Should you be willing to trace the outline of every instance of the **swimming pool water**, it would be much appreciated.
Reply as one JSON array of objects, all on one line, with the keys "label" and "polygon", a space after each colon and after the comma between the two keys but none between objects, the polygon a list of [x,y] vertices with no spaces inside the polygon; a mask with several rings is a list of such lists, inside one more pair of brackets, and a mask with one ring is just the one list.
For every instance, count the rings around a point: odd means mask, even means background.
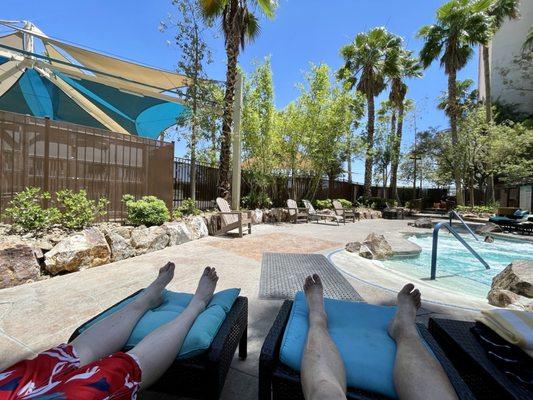
[{"label": "swimming pool water", "polygon": [[[448,281],[450,287],[468,293],[484,297],[490,288],[492,278],[500,272],[510,263],[514,260],[533,260],[533,243],[525,241],[513,241],[496,238],[493,243],[484,243],[481,237],[479,242],[470,236],[462,235],[469,245],[483,257],[491,268],[487,271],[482,264],[456,239],[450,233],[442,232],[439,235],[437,265],[437,281]],[[430,275],[432,244],[432,235],[412,235],[407,239],[423,249],[417,257],[395,258],[382,263],[387,267],[421,279],[428,279]]]}]

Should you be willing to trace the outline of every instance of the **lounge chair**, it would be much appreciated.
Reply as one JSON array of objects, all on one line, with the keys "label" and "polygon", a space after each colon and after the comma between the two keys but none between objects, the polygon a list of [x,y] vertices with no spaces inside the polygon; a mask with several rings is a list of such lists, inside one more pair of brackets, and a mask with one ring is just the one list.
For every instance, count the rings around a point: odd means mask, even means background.
[{"label": "lounge chair", "polygon": [[497,214],[490,217],[488,221],[499,225],[503,229],[508,231],[521,233],[524,234],[531,234],[533,230],[533,218],[527,210],[516,209],[507,207],[499,208]]},{"label": "lounge chair", "polygon": [[309,217],[310,220],[315,220],[317,223],[321,220],[326,220],[330,219],[334,221],[339,225],[339,220],[340,218],[336,214],[332,214],[320,213],[316,211],[310,201],[306,200],[302,200],[307,210]]},{"label": "lounge chair", "polygon": [[[259,400],[275,400],[304,399],[302,389],[300,374],[282,363],[280,359],[280,352],[281,346],[293,304],[292,300],[285,300],[262,346],[259,362]],[[435,339],[422,324],[417,324],[418,331],[442,366],[455,390],[459,399],[476,399],[457,371],[447,358]],[[367,400],[390,399],[380,394],[366,391],[358,388],[348,387],[347,399],[363,399]]]},{"label": "lounge chair", "polygon": [[332,202],[335,213],[338,216],[343,220],[344,224],[346,224],[347,219],[351,219],[355,224],[355,219],[360,219],[360,213],[358,212],[353,208],[344,208],[339,200],[333,200]]},{"label": "lounge chair", "polygon": [[299,220],[303,220],[307,223],[309,220],[309,215],[306,207],[298,207],[296,201],[291,199],[287,199],[287,206],[289,214],[289,219],[294,222],[292,223],[297,223]]},{"label": "lounge chair", "polygon": [[214,235],[218,235],[227,233],[238,228],[239,237],[243,238],[243,226],[248,228],[248,234],[252,234],[252,220],[250,214],[246,212],[236,211],[232,211],[228,203],[225,199],[218,197],[216,201],[220,211],[218,215],[220,218],[220,226],[215,227]]},{"label": "lounge chair", "polygon": [[[245,361],[247,354],[248,298],[239,296],[236,299],[206,352],[186,359],[176,359],[162,377],[147,390],[182,397],[214,400],[218,399],[223,388],[228,371],[237,347],[239,348],[239,358]],[[98,318],[104,313],[139,293],[139,290],[78,327],[70,337],[69,342],[73,341],[83,330],[85,326]],[[130,350],[125,347],[125,351]]]}]

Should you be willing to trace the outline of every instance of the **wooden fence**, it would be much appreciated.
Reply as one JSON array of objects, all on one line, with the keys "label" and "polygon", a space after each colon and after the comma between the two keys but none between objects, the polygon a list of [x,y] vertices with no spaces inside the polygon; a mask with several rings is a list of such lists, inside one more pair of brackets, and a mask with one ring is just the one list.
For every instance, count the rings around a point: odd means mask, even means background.
[{"label": "wooden fence", "polygon": [[106,220],[116,220],[123,218],[123,205],[121,201],[123,194],[131,194],[137,197],[148,194],[154,195],[164,200],[168,206],[172,207],[172,181],[174,145],[170,143],[57,121],[0,111],[0,213],[4,210],[14,194],[29,186],[38,187],[53,194],[61,189],[86,190],[90,199],[104,197],[109,200]]}]

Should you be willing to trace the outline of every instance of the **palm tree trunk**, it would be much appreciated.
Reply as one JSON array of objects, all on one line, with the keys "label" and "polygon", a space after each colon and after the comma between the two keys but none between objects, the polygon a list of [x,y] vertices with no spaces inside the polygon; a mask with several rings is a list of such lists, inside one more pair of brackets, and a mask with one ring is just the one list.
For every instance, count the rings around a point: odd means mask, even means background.
[{"label": "palm tree trunk", "polygon": [[460,163],[456,160],[460,159],[459,154],[455,154],[458,144],[458,135],[457,122],[458,116],[457,97],[456,74],[456,70],[451,67],[448,77],[448,104],[450,123],[452,146],[454,154],[453,174],[456,190],[456,199],[458,205],[464,205],[464,200],[462,190],[462,184]]},{"label": "palm tree trunk", "polygon": [[[491,93],[491,76],[489,54],[489,46],[483,46],[482,49],[484,76],[485,101],[486,123],[489,124],[492,122]],[[495,202],[494,184],[494,176],[492,172],[490,172],[487,178],[487,190],[486,197],[487,201],[493,203]],[[490,171],[491,168],[490,162],[487,166]]]},{"label": "palm tree trunk", "polygon": [[237,74],[237,61],[239,53],[239,36],[234,32],[231,36],[227,38],[226,48],[227,60],[226,83],[226,89],[224,99],[224,103],[222,128],[218,185],[218,195],[223,198],[228,199],[230,192],[230,180],[229,171],[231,155],[230,149],[231,139],[231,134],[233,119],[233,106]]},{"label": "palm tree trunk", "polygon": [[393,138],[394,138],[391,157],[391,170],[390,175],[389,198],[393,199],[398,200],[397,185],[397,174],[398,168],[401,143],[402,132],[403,112],[404,112],[403,99],[400,105],[399,103],[397,122],[396,121],[396,112],[393,112],[391,123]]},{"label": "palm tree trunk", "polygon": [[348,179],[348,183],[352,184],[353,180],[352,179],[352,173],[351,154],[351,131],[347,136],[346,158],[347,164]]},{"label": "palm tree trunk", "polygon": [[373,156],[374,128],[375,114],[374,116],[375,108],[374,98],[372,94],[367,94],[367,107],[368,111],[367,132],[367,146],[365,164],[364,189],[364,197],[371,197],[372,172]]}]

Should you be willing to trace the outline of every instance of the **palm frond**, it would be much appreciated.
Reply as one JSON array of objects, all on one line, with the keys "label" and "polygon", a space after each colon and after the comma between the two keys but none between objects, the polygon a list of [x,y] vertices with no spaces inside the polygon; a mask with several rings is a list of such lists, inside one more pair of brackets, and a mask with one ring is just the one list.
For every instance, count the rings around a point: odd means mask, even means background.
[{"label": "palm frond", "polygon": [[210,19],[218,17],[222,15],[226,6],[227,6],[228,0],[199,0],[199,4],[203,15],[206,19]]}]

